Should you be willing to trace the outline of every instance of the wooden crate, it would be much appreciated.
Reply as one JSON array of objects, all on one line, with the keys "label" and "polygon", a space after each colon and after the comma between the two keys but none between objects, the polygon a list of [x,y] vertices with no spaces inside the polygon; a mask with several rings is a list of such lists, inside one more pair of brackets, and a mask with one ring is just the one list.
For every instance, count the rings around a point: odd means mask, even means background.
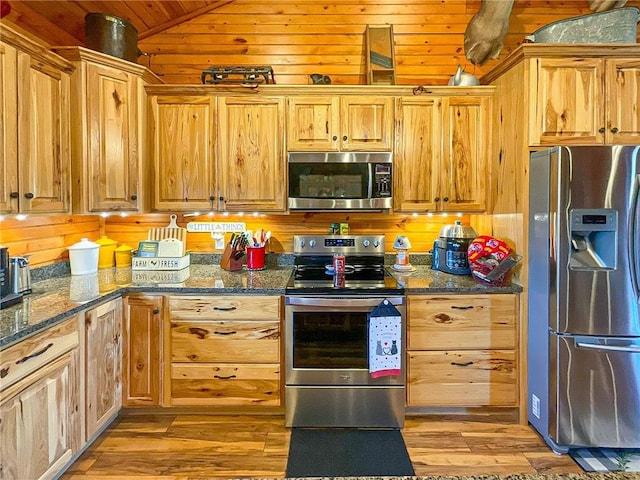
[{"label": "wooden crate", "polygon": [[376,26],[367,25],[365,34],[367,79],[367,83],[371,85],[395,85],[395,60],[393,44],[393,29],[392,25]]}]

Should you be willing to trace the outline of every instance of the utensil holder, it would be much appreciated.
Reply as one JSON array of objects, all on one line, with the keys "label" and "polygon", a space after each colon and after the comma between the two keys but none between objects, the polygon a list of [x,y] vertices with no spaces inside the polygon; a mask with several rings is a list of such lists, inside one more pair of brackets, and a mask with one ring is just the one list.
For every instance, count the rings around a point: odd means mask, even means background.
[{"label": "utensil holder", "polygon": [[234,271],[241,270],[243,266],[243,260],[244,256],[236,260],[234,255],[238,252],[232,248],[231,245],[227,244],[223,253],[220,263],[220,267],[225,270],[230,271]]}]

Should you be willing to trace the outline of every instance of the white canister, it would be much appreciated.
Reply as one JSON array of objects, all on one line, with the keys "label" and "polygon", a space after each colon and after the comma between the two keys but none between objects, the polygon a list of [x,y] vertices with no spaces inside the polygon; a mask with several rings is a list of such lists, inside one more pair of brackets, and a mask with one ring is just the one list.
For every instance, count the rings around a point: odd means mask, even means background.
[{"label": "white canister", "polygon": [[72,275],[83,275],[97,272],[98,268],[99,249],[100,245],[90,241],[86,238],[82,238],[80,242],[68,247],[69,251],[70,266]]}]

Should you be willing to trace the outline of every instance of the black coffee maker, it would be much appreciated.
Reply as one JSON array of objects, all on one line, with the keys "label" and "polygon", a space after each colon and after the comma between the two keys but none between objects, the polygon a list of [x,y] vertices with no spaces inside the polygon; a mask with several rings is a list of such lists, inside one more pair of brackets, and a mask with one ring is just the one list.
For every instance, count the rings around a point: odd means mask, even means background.
[{"label": "black coffee maker", "polygon": [[23,295],[13,293],[13,280],[11,276],[9,252],[8,247],[0,246],[0,309],[8,307],[22,301]]}]

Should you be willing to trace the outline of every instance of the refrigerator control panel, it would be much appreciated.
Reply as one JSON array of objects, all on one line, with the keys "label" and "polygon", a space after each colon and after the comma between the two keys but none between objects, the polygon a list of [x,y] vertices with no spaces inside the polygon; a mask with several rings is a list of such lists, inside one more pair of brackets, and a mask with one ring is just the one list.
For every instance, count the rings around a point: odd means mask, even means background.
[{"label": "refrigerator control panel", "polygon": [[617,230],[617,211],[610,209],[573,209],[570,213],[571,217],[570,221],[571,225],[571,231],[580,232],[609,231],[613,231]]}]

